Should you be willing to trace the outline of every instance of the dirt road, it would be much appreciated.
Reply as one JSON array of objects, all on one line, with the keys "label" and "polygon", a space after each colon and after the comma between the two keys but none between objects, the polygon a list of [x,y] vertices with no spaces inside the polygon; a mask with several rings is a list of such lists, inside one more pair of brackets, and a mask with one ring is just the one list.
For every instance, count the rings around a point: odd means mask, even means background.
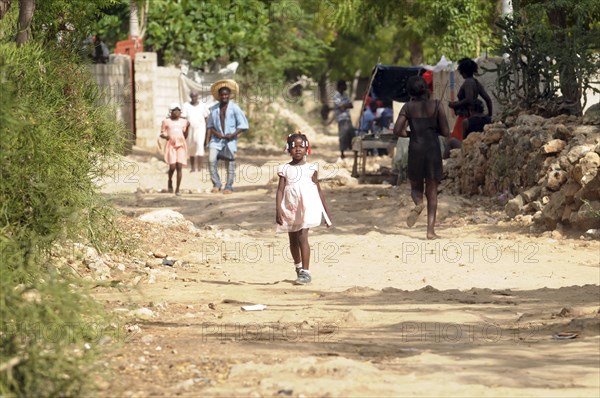
[{"label": "dirt road", "polygon": [[[208,173],[185,173],[182,198],[156,192],[134,193],[138,187],[158,190],[166,186],[165,165],[139,152],[125,159],[122,170],[134,172],[126,182],[123,173],[103,189],[128,218],[128,227],[142,234],[140,251],[158,276],[150,284],[145,276],[120,291],[113,288],[97,288],[97,297],[118,313],[146,306],[153,313],[144,319],[126,318],[120,347],[101,362],[109,377],[100,382],[102,397],[186,396],[221,397],[244,396],[344,397],[421,396],[535,396],[552,397],[597,396],[600,388],[600,242],[580,240],[579,236],[529,235],[527,228],[505,219],[501,207],[490,200],[440,196],[438,232],[444,239],[426,242],[424,216],[410,229],[404,225],[410,202],[408,186],[373,185],[341,186],[325,183],[325,194],[332,210],[334,227],[311,229],[313,284],[294,287],[295,272],[287,250],[287,236],[274,234],[274,165],[287,161],[279,148],[247,149],[239,151],[239,177],[234,195],[210,194]],[[198,230],[161,227],[132,219],[157,209],[171,209],[184,215]],[[321,159],[334,170],[349,166],[336,162],[335,138],[323,137],[315,146],[315,159]],[[178,260],[174,267],[160,266],[150,253],[161,251]],[[265,311],[247,312],[240,308],[250,304],[265,304]],[[577,338],[560,340],[552,337],[559,332],[576,332]],[[130,281],[137,275],[126,270],[119,278]]]}]

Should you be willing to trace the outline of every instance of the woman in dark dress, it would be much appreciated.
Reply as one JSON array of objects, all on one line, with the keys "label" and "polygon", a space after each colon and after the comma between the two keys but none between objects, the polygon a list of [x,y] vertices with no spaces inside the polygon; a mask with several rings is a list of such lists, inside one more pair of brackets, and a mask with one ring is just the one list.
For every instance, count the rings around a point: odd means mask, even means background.
[{"label": "woman in dark dress", "polygon": [[[427,199],[427,239],[435,239],[440,237],[435,234],[434,228],[437,208],[437,189],[442,177],[442,159],[440,146],[439,135],[448,136],[449,132],[446,116],[443,108],[438,100],[430,100],[427,84],[421,76],[411,76],[407,82],[407,91],[411,98],[402,108],[394,127],[394,134],[410,138],[408,154],[408,175],[411,185],[411,196],[415,205],[407,218],[407,226],[412,227],[415,223],[417,218],[424,208],[424,192]],[[410,127],[410,135],[407,134],[406,127],[408,123]]]},{"label": "woman in dark dress", "polygon": [[472,106],[479,96],[483,98],[487,106],[488,115],[491,119],[493,111],[491,98],[478,80],[474,78],[474,74],[478,72],[478,66],[476,62],[469,58],[464,58],[458,61],[458,70],[462,77],[465,79],[457,95],[458,101],[449,102],[449,107],[453,109],[458,117],[451,135],[461,141],[465,138],[463,134],[462,123],[465,119],[469,117],[472,111]]}]

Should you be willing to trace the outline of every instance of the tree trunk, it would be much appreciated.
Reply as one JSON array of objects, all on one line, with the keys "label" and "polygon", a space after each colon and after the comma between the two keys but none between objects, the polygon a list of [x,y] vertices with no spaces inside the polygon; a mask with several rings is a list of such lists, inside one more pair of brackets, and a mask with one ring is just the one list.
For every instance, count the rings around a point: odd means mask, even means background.
[{"label": "tree trunk", "polygon": [[146,0],[138,6],[138,11],[139,17],[138,15],[139,31],[139,39],[143,39],[145,35],[147,25],[147,21],[149,9],[149,0]]},{"label": "tree trunk", "polygon": [[422,64],[423,62],[423,48],[421,42],[422,41],[416,40],[411,41],[409,48],[410,50],[410,56],[411,64],[414,66],[418,66]]},{"label": "tree trunk", "polygon": [[324,122],[328,119],[330,111],[329,105],[329,101],[333,93],[329,93],[330,86],[328,85],[328,81],[329,71],[325,71],[327,72],[322,73],[318,81],[318,91],[319,99],[321,103],[321,117]]},{"label": "tree trunk", "polygon": [[[581,114],[581,106],[580,102],[582,93],[580,87],[577,77],[576,69],[574,63],[577,58],[577,54],[572,54],[572,57],[561,62],[561,66],[559,72],[559,79],[561,91],[564,98],[565,102],[573,107],[574,114]],[[573,48],[568,41],[568,37],[566,33],[568,27],[567,16],[567,11],[561,7],[557,7],[547,11],[550,24],[554,27],[556,32],[554,36],[555,43],[563,48]]]},{"label": "tree trunk", "polygon": [[0,21],[4,16],[9,10],[11,5],[11,0],[0,0]]},{"label": "tree trunk", "polygon": [[18,31],[16,41],[17,47],[25,44],[30,37],[31,29],[31,21],[34,13],[35,7],[35,0],[19,0],[19,10],[18,27]]}]

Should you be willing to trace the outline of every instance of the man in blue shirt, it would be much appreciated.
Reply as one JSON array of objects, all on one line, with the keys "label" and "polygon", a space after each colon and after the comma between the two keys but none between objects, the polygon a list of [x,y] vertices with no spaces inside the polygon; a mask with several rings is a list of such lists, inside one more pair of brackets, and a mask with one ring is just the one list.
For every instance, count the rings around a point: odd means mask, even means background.
[{"label": "man in blue shirt", "polygon": [[[220,192],[222,185],[217,166],[218,161],[217,156],[220,151],[227,145],[232,154],[236,154],[238,135],[249,128],[249,124],[245,115],[239,106],[230,100],[230,96],[234,96],[237,92],[237,85],[235,81],[227,79],[218,81],[211,86],[211,92],[214,98],[220,102],[210,108],[210,113],[207,123],[207,131],[210,135],[209,148],[209,168],[213,187],[212,192]],[[228,165],[227,174],[227,180],[223,193],[230,194],[233,192],[233,184],[235,176],[235,160],[225,161]]]}]

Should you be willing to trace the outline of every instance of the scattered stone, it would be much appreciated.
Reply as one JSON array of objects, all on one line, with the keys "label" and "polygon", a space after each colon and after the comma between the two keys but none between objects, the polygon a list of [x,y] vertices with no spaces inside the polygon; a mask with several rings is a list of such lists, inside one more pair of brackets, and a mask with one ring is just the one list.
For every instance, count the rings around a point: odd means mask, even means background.
[{"label": "scattered stone", "polygon": [[177,261],[177,260],[171,257],[167,257],[162,259],[162,265],[171,266],[171,267],[174,266]]},{"label": "scattered stone", "polygon": [[515,125],[521,125],[532,126],[543,125],[546,120],[546,119],[542,117],[537,115],[522,114],[517,117]]},{"label": "scattered stone", "polygon": [[580,206],[578,211],[573,213],[570,220],[570,223],[575,226],[579,229],[587,230],[592,229],[596,229],[600,224],[600,201],[589,201]]},{"label": "scattered stone", "polygon": [[155,250],[157,251],[153,251],[152,254],[155,258],[163,258],[167,257],[167,254],[159,250]]},{"label": "scattered stone", "polygon": [[134,310],[130,311],[128,315],[133,316],[139,319],[147,320],[152,318],[156,315],[153,311],[148,308],[144,307]]},{"label": "scattered stone", "polygon": [[511,218],[513,218],[517,215],[521,213],[524,203],[523,199],[521,195],[520,195],[510,200],[509,200],[505,207],[505,211],[507,215]]},{"label": "scattered stone", "polygon": [[543,153],[548,154],[553,154],[561,152],[566,146],[567,145],[565,141],[558,139],[554,139],[543,145],[542,149]]},{"label": "scattered stone", "polygon": [[535,186],[521,193],[521,195],[525,203],[529,203],[533,201],[538,198],[541,192],[541,187],[539,186]]},{"label": "scattered stone", "polygon": [[585,239],[590,239],[588,240],[595,239],[600,239],[600,229],[588,229],[583,235],[582,237]]},{"label": "scattered stone", "polygon": [[40,292],[38,290],[34,289],[30,289],[23,292],[22,295],[23,300],[24,300],[30,303],[39,303],[42,301]]},{"label": "scattered stone", "polygon": [[145,335],[139,340],[145,344],[151,344],[154,340],[154,339],[153,335]]},{"label": "scattered stone", "polygon": [[135,324],[130,324],[132,325],[128,325],[126,329],[127,332],[133,334],[140,334],[142,331],[141,327],[139,325]]},{"label": "scattered stone", "polygon": [[559,190],[562,185],[566,182],[568,177],[567,173],[563,170],[552,170],[547,175],[547,181],[546,186],[549,190],[554,191]]},{"label": "scattered stone", "polygon": [[489,128],[483,135],[483,140],[484,144],[489,145],[499,142],[502,138],[503,137],[506,130],[501,128]]},{"label": "scattered stone", "polygon": [[196,230],[195,226],[190,221],[186,220],[184,216],[180,213],[169,209],[162,209],[154,211],[141,215],[138,219],[149,223],[161,225],[169,227],[174,226],[186,226],[190,232],[195,232]]},{"label": "scattered stone", "polygon": [[162,281],[164,282],[177,279],[177,275],[175,272],[171,271],[168,268],[163,267],[159,268],[146,270],[146,274],[148,275],[148,279],[147,284],[153,284],[158,281]]},{"label": "scattered stone", "polygon": [[589,151],[583,156],[577,165],[573,168],[572,173],[573,178],[582,185],[585,185],[593,179],[598,174],[598,170],[600,166],[600,155],[594,152]]},{"label": "scattered stone", "polygon": [[577,145],[573,147],[572,147],[567,154],[567,159],[568,159],[570,163],[574,164],[582,157],[587,153],[590,152],[591,148],[586,145]]},{"label": "scattered stone", "polygon": [[565,195],[561,190],[552,194],[547,205],[543,208],[542,213],[542,220],[545,224],[547,228],[552,229],[556,227],[558,221],[562,216],[565,204]]},{"label": "scattered stone", "polygon": [[600,125],[600,104],[594,104],[587,109],[583,116],[583,121],[582,119],[583,124],[590,125]]}]

